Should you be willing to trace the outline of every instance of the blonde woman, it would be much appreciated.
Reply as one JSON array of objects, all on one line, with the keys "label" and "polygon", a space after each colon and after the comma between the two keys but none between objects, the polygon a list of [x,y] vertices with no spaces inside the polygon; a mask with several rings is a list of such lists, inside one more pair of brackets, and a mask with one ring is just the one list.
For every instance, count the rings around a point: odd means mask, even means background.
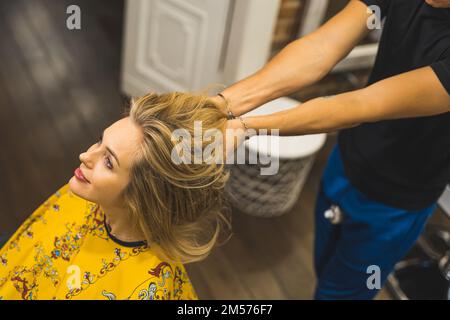
[{"label": "blonde woman", "polygon": [[180,93],[149,94],[132,102],[124,117],[104,130],[100,140],[79,156],[81,163],[70,180],[40,206],[19,228],[0,251],[0,298],[7,299],[197,299],[197,295],[182,264],[204,259],[216,244],[222,232],[229,227],[222,193],[228,174],[223,165],[215,163],[178,164],[171,160],[172,151],[176,145],[172,135],[174,130],[183,129],[193,134],[195,121],[201,121],[203,131],[223,128],[227,118],[208,97]]}]

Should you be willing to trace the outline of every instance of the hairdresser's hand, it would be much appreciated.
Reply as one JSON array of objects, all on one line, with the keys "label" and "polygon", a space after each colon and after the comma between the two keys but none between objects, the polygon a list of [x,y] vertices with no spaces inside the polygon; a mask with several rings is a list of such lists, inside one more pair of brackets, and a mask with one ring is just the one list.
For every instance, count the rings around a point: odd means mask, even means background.
[{"label": "hairdresser's hand", "polygon": [[215,104],[216,104],[226,117],[227,115],[228,117],[228,113],[226,105],[226,101],[222,98],[219,96],[217,95],[210,98],[213,102]]},{"label": "hairdresser's hand", "polygon": [[[224,156],[225,162],[229,156],[238,148],[242,146],[242,144],[248,137],[244,126],[242,122],[238,119],[227,120],[223,130],[224,144]],[[231,158],[234,159],[236,158]]]}]

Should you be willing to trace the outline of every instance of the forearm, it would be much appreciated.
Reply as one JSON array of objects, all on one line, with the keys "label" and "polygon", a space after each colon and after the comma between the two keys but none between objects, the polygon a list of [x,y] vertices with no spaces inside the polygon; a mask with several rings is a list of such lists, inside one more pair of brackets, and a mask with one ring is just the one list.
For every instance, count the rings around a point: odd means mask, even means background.
[{"label": "forearm", "polygon": [[231,103],[234,115],[242,115],[260,105],[279,97],[284,96],[301,89],[316,82],[329,72],[330,67],[327,63],[327,60],[319,42],[314,39],[314,35],[311,35],[295,41],[288,45],[263,68],[253,75],[243,80],[224,90],[223,93]]},{"label": "forearm", "polygon": [[328,73],[337,63],[345,57],[364,36],[368,31],[366,24],[367,18],[371,15],[367,11],[366,5],[359,1],[350,1],[346,7],[324,25],[312,33],[300,39],[293,42],[286,47],[268,63],[265,67],[255,74],[223,91],[224,96],[229,100],[232,112],[236,115],[241,115],[267,102],[282,96],[288,95],[303,88],[315,83]]},{"label": "forearm", "polygon": [[450,96],[441,83],[436,75],[430,67],[425,67],[385,79],[373,84],[366,88],[326,98],[318,98],[307,102],[292,109],[264,116],[254,117],[249,117],[245,119],[247,126],[254,129],[280,129],[280,135],[299,135],[328,132],[356,126],[363,123],[394,119],[430,116],[450,112]]},{"label": "forearm", "polygon": [[330,132],[359,125],[359,124],[370,120],[370,113],[367,105],[364,101],[363,96],[357,91],[346,93],[331,97],[313,99],[292,109],[263,116],[250,117],[244,118],[248,127],[257,131],[261,129],[280,129],[280,135],[301,135]]}]

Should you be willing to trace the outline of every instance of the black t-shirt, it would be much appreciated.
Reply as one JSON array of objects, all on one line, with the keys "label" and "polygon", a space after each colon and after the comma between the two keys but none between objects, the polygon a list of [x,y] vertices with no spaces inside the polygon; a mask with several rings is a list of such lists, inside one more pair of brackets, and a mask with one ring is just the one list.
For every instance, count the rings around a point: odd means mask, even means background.
[{"label": "black t-shirt", "polygon": [[[450,112],[435,116],[392,120],[363,124],[357,127],[343,130],[339,133],[338,142],[346,174],[353,185],[371,199],[395,207],[413,211],[424,209],[438,200],[450,179]],[[392,76],[430,65],[450,95],[450,9],[433,8],[423,0],[361,0],[367,5],[377,5],[381,8],[382,16],[386,18],[375,64],[369,80],[370,84]]]}]

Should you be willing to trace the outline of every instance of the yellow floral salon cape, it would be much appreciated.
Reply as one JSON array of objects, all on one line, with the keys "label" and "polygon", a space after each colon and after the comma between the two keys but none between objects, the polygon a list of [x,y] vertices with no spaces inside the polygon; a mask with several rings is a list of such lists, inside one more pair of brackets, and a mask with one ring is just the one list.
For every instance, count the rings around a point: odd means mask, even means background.
[{"label": "yellow floral salon cape", "polygon": [[42,204],[22,225],[0,251],[0,299],[22,299],[26,300],[39,299],[138,299],[143,300],[198,299],[183,265],[161,261],[144,242],[126,243],[114,238],[106,227],[104,214],[98,206],[77,196],[71,192],[66,184]]}]

